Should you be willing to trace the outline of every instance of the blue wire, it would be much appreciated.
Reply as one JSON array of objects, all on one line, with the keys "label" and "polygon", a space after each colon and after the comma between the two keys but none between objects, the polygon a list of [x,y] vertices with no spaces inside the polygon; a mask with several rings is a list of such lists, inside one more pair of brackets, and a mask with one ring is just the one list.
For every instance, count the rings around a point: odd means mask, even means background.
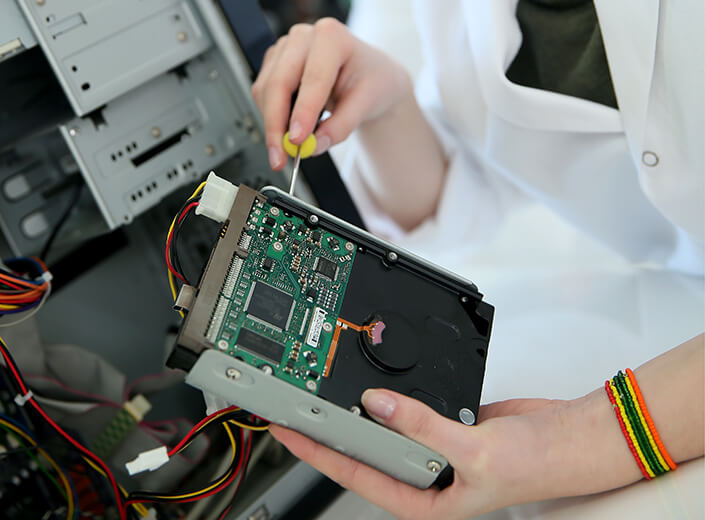
[{"label": "blue wire", "polygon": [[[64,474],[69,485],[75,504],[74,511],[73,520],[78,519],[79,510],[78,503],[79,499],[74,484],[67,471],[55,460],[57,466]],[[16,427],[29,437],[38,445],[41,445],[30,431],[11,417],[4,414],[0,413],[0,418]]]},{"label": "blue wire", "polygon": [[[32,263],[35,267],[40,277],[45,271],[45,270],[38,261],[32,258],[28,257],[16,257],[12,258],[6,259],[5,258],[4,263],[8,265],[17,262],[27,262]],[[44,283],[44,280],[29,280],[21,277],[13,273],[8,273],[9,275],[14,276],[21,279],[26,282],[31,283],[35,285],[40,285]]]},{"label": "blue wire", "polygon": [[10,310],[0,310],[0,315],[10,314],[14,314],[22,312],[24,312],[35,307],[39,305],[42,299],[41,297],[40,299],[30,304],[25,306],[18,309]]}]

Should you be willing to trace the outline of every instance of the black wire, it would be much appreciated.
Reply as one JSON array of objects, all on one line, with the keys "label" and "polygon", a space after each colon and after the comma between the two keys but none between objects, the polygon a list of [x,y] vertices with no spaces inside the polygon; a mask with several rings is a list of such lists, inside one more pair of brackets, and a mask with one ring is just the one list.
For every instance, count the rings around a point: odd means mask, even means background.
[{"label": "black wire", "polygon": [[189,218],[193,211],[189,211],[184,217],[181,222],[175,229],[174,234],[171,245],[172,264],[177,271],[183,276],[189,286],[190,284],[189,279],[184,270],[178,252],[178,241],[183,226]]},{"label": "black wire", "polygon": [[[130,493],[126,500],[147,500],[151,502],[167,503],[170,502],[180,502],[197,497],[201,494],[199,492],[229,478],[232,472],[234,472],[244,455],[244,436],[240,436],[239,442],[236,442],[235,449],[235,454],[233,461],[225,472],[200,488],[192,491],[180,492],[178,494],[149,491],[135,491]],[[193,497],[183,498],[183,495],[190,495],[193,494]],[[198,431],[199,435],[203,429]],[[210,426],[215,423],[211,423],[207,426]]]},{"label": "black wire", "polygon": [[188,279],[185,274],[178,255],[177,248],[177,237],[180,233],[180,231],[185,222],[189,217],[192,211],[185,215],[181,222],[179,224],[178,220],[188,205],[196,201],[200,201],[201,193],[195,197],[187,199],[176,214],[176,221],[174,225],[174,229],[169,251],[172,267],[185,279],[187,284],[191,285],[188,281]]},{"label": "black wire", "polygon": [[80,181],[77,185],[72,198],[63,213],[58,220],[40,253],[39,257],[47,264],[48,255],[58,235],[62,228],[68,220],[70,215],[80,199],[84,183]]}]

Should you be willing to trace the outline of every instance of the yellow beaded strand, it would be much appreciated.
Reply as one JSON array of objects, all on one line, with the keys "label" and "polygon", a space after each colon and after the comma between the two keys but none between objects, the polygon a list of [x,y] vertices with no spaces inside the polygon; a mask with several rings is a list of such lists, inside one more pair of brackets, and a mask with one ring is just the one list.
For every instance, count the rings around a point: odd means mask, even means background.
[{"label": "yellow beaded strand", "polygon": [[663,457],[654,439],[643,414],[629,377],[625,377],[624,380],[631,396],[644,430],[648,438],[650,444],[657,458],[659,463],[665,472],[669,471],[670,469]]},{"label": "yellow beaded strand", "polygon": [[610,388],[612,392],[624,423],[633,445],[643,465],[650,477],[654,478],[655,474],[650,467],[642,451],[625,410],[618,392],[613,382],[610,380]]}]

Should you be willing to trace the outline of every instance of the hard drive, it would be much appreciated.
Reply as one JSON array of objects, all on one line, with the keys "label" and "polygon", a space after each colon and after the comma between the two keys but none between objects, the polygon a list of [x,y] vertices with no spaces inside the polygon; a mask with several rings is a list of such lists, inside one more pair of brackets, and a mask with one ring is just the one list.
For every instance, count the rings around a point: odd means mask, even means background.
[{"label": "hard drive", "polygon": [[423,401],[441,415],[472,426],[477,416],[494,309],[472,283],[272,187],[258,192],[241,184],[198,284],[179,300],[187,312],[174,349],[167,364],[187,371],[186,383],[239,406],[271,422],[284,425],[418,488],[447,485],[452,479],[452,469],[443,456],[376,423],[366,415],[359,399],[366,388],[385,387]]}]

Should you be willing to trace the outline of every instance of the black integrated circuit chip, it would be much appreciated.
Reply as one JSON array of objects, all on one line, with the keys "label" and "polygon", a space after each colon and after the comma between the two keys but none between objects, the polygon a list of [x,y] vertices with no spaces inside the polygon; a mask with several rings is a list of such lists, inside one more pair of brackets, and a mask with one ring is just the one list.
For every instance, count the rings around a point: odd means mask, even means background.
[{"label": "black integrated circuit chip", "polygon": [[236,343],[237,347],[241,348],[254,355],[271,362],[277,366],[280,364],[285,348],[283,345],[271,339],[255,333],[249,330],[242,328],[238,336]]},{"label": "black integrated circuit chip", "polygon": [[315,267],[315,271],[321,275],[331,280],[335,280],[337,275],[338,267],[335,263],[327,259],[322,257],[318,257]]},{"label": "black integrated circuit chip", "polygon": [[267,284],[260,282],[255,282],[249,297],[246,309],[247,314],[275,327],[282,330],[285,329],[291,313],[294,302],[294,298],[289,294]]}]

